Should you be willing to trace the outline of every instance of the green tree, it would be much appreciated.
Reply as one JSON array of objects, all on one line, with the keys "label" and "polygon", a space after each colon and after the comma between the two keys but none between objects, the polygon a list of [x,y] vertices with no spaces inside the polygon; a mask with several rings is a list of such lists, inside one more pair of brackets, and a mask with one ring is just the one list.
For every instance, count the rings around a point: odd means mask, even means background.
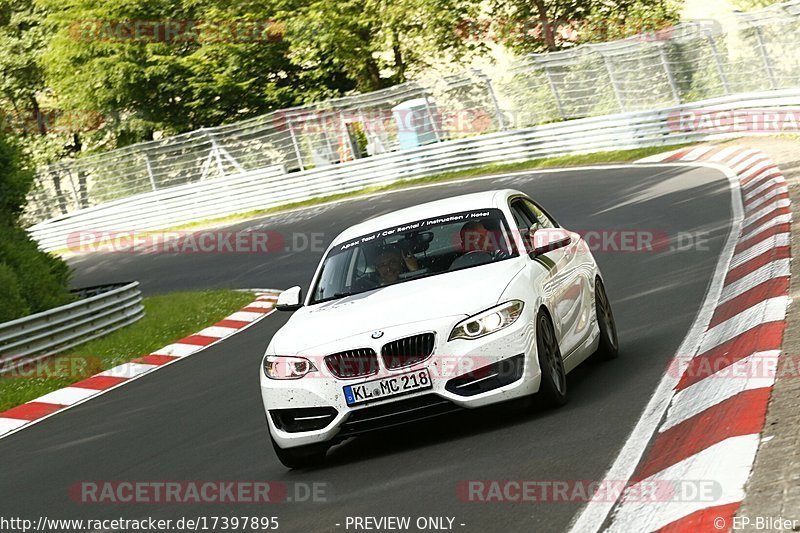
[{"label": "green tree", "polygon": [[[119,145],[151,138],[154,132],[160,131],[167,135],[238,120],[297,103],[309,88],[303,82],[301,69],[288,59],[289,43],[284,39],[281,26],[274,22],[274,8],[267,2],[132,0],[113,0],[106,2],[95,0],[40,0],[51,12],[50,19],[58,28],[43,59],[48,81],[65,110],[100,112],[105,123],[104,133],[109,130]],[[315,83],[337,87],[337,75],[322,75],[313,79]]]},{"label": "green tree", "polygon": [[44,25],[45,11],[27,0],[0,0],[0,73],[0,96],[4,110],[11,115],[6,116],[6,126],[26,130],[33,129],[40,134],[47,134],[46,116],[42,113],[38,94],[45,89],[43,72],[39,62],[39,58],[50,37],[48,30]]},{"label": "green tree", "polygon": [[493,13],[500,31],[506,38],[505,42],[511,48],[519,52],[536,52],[553,51],[583,43],[607,41],[663,28],[677,22],[679,14],[679,3],[673,0],[493,0]]},{"label": "green tree", "polygon": [[433,59],[445,57],[457,61],[480,47],[480,43],[465,40],[457,29],[478,11],[477,2],[469,0],[320,0],[312,1],[284,0],[278,17],[285,23],[292,61],[308,72],[342,72],[358,91],[376,90],[406,81],[429,66]]}]

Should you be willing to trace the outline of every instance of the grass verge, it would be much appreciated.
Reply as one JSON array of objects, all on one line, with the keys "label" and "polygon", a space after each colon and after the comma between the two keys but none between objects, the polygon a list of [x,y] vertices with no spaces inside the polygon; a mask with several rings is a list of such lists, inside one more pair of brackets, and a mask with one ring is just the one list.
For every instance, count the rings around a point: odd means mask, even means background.
[{"label": "grass verge", "polygon": [[188,335],[192,334],[220,320],[254,300],[252,293],[229,290],[210,290],[194,292],[178,292],[144,298],[145,316],[135,323],[52,358],[39,365],[0,377],[0,412],[34,399],[49,392],[62,388],[102,371],[147,354]]}]

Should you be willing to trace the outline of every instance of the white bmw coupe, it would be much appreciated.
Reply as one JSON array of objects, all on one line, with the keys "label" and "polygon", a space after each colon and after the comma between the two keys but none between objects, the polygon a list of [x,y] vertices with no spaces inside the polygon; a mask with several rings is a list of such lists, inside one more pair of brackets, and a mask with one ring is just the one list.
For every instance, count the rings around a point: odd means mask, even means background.
[{"label": "white bmw coupe", "polygon": [[567,402],[566,374],[597,350],[610,359],[619,354],[616,327],[598,266],[581,237],[560,227],[552,217],[525,194],[514,190],[499,190],[449,198],[382,215],[349,228],[333,241],[319,264],[306,297],[298,286],[280,294],[276,309],[296,312],[269,342],[260,371],[260,386],[273,446],[281,462],[292,469],[322,462],[329,447],[354,435],[447,413],[536,394],[553,407]]}]

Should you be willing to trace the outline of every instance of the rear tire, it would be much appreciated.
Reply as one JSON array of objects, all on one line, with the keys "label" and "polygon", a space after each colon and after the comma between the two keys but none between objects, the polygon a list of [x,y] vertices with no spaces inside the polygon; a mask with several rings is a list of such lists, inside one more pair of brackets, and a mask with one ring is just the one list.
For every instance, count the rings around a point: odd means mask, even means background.
[{"label": "rear tire", "polygon": [[567,393],[566,374],[561,353],[551,319],[545,312],[540,312],[537,317],[536,330],[537,355],[541,372],[541,381],[538,395],[547,407],[559,407],[567,403],[568,399]]},{"label": "rear tire", "polygon": [[609,360],[616,359],[619,355],[619,343],[615,321],[602,280],[597,277],[595,288],[595,304],[598,327],[600,331],[600,340],[597,352],[602,357]]},{"label": "rear tire", "polygon": [[270,437],[275,452],[280,462],[285,466],[292,469],[317,466],[323,463],[329,446],[325,443],[308,445],[292,448],[283,449],[279,447],[275,440]]}]

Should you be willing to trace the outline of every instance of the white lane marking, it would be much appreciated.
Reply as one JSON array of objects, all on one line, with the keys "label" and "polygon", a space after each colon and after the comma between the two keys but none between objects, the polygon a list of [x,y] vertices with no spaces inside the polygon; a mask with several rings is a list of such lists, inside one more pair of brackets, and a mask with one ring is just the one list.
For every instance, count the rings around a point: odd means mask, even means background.
[{"label": "white lane marking", "polygon": [[[655,531],[694,512],[710,507],[723,505],[741,501],[744,496],[744,489],[760,439],[756,433],[727,439],[708,448],[648,478],[626,490],[621,503],[607,532]],[[713,496],[704,498],[697,495],[688,495],[675,501],[652,501],[642,497],[639,502],[628,496],[653,486],[659,487],[672,486],[679,489],[681,482],[689,486],[685,488],[702,488],[701,483],[708,483],[707,489],[713,485]]]},{"label": "white lane marking", "polygon": [[99,390],[82,388],[70,386],[52,392],[31,401],[45,403],[65,405],[71,405],[87,398],[95,395],[100,392]]},{"label": "white lane marking", "polygon": [[766,264],[757,269],[738,280],[724,287],[719,303],[722,304],[736,297],[766,281],[777,278],[790,276],[790,259],[787,258],[774,261]]},{"label": "white lane marking", "polygon": [[752,160],[754,155],[756,160],[762,154],[759,150],[746,148],[740,152],[728,159],[725,163],[728,166],[735,172],[737,172],[737,167],[741,169],[741,162],[745,160],[745,166]]},{"label": "white lane marking", "polygon": [[761,206],[774,198],[779,195],[788,193],[788,189],[778,188],[767,193],[762,197],[757,199],[747,206],[749,210],[753,210],[757,209]]},{"label": "white lane marking", "polygon": [[148,372],[153,369],[159,367],[156,365],[145,364],[139,363],[124,363],[98,374],[100,376],[105,376],[125,378],[129,379],[144,373]]},{"label": "white lane marking", "polygon": [[740,181],[745,182],[745,186],[749,186],[755,177],[771,169],[775,169],[776,167],[774,162],[764,153],[759,153],[747,159],[735,167],[733,171],[740,175]]},{"label": "white lane marking", "polygon": [[738,168],[734,168],[734,172],[740,175],[740,180],[744,185],[746,187],[756,180],[758,176],[767,171],[774,166],[773,162],[762,154],[749,159],[738,166]]},{"label": "white lane marking", "polygon": [[[763,190],[765,186],[770,184],[770,181],[783,177],[779,169],[774,167],[772,168],[768,168],[762,171],[758,176],[747,182],[747,184],[741,188],[746,194],[756,190]],[[753,195],[748,194],[745,198],[750,199]]]},{"label": "white lane marking", "polygon": [[713,146],[701,146],[696,148],[695,148],[689,152],[684,156],[680,159],[687,161],[694,161],[699,158],[706,154],[713,149]]},{"label": "white lane marking", "polygon": [[[2,421],[14,419],[8,419],[0,418],[0,439],[8,437],[31,426],[83,403],[91,400],[134,381],[147,375],[150,370],[163,368],[183,360],[183,358],[177,358],[160,365],[154,365],[135,363],[127,363],[105,371],[95,375],[100,376],[111,376],[129,378],[116,385],[99,391],[94,395],[47,415],[31,421],[23,420],[21,424],[12,427],[12,423]],[[259,320],[256,320],[238,329],[237,332],[241,332],[255,324]],[[276,311],[273,310],[267,313],[259,314],[260,317],[264,318]],[[200,347],[201,351],[212,346],[212,344]]]},{"label": "white lane marking", "polygon": [[764,231],[778,225],[790,222],[791,220],[791,213],[785,213],[787,214],[778,215],[769,219],[761,225],[754,228],[740,238],[741,241],[746,241]]},{"label": "white lane marking", "polygon": [[714,154],[709,158],[709,161],[714,162],[718,162],[723,161],[734,155],[734,153],[746,150],[747,149],[740,146],[733,145],[735,146],[729,146],[720,150]]},{"label": "white lane marking", "polygon": [[0,417],[0,435],[10,432],[19,428],[27,424],[28,422],[27,420],[23,420],[17,419]]},{"label": "white lane marking", "polygon": [[756,211],[748,210],[748,214],[743,223],[744,228],[745,227],[778,209],[790,206],[790,199],[780,199],[760,208]]},{"label": "white lane marking", "polygon": [[[713,315],[736,244],[738,235],[741,229],[743,214],[740,186],[736,176],[727,166],[705,162],[693,162],[685,165],[715,169],[725,175],[729,182],[732,211],[731,228],[717,262],[715,270],[705,298],[685,338],[676,353],[676,360],[680,361],[695,354],[703,334]],[[668,406],[680,377],[677,372],[665,372],[664,375],[613,463],[602,478],[615,483],[626,482],[631,478],[641,458]],[[616,502],[604,498],[591,501],[584,506],[580,513],[573,518],[569,529],[569,533],[583,533],[596,532],[600,529]]]},{"label": "white lane marking", "polygon": [[253,302],[244,307],[253,308],[272,309],[274,300],[257,300]]},{"label": "white lane marking", "polygon": [[736,254],[731,263],[731,269],[736,268],[760,255],[769,251],[775,248],[789,245],[790,239],[789,233],[779,233],[763,240],[748,248]]},{"label": "white lane marking", "polygon": [[748,149],[730,159],[727,163],[735,173],[739,174],[741,179],[741,173],[749,166],[760,161],[768,161],[764,153],[758,150],[752,149]]},{"label": "white lane marking", "polygon": [[238,321],[251,322],[256,320],[266,315],[263,313],[255,312],[237,311],[227,317],[226,316],[226,320],[234,320]]},{"label": "white lane marking", "polygon": [[782,174],[777,171],[772,172],[778,172],[778,174],[765,179],[761,178],[756,179],[749,183],[745,189],[747,191],[744,197],[745,201],[757,195],[762,191],[773,185],[777,184],[786,186],[786,181]]},{"label": "white lane marking", "polygon": [[196,335],[218,338],[224,338],[239,330],[236,328],[220,326],[210,326],[196,333]]},{"label": "white lane marking", "polygon": [[702,354],[713,348],[722,344],[760,324],[784,319],[789,298],[788,296],[779,296],[762,301],[748,308],[708,330],[704,336],[697,353]]},{"label": "white lane marking", "polygon": [[746,390],[770,387],[774,383],[780,350],[773,351],[757,352],[746,357],[729,366],[725,367],[678,392],[674,397],[664,422],[659,429],[659,434],[719,403],[728,399]]},{"label": "white lane marking", "polygon": [[177,357],[184,357],[193,353],[203,348],[205,346],[180,343],[173,343],[159,349],[151,353],[151,355],[163,355]]}]

